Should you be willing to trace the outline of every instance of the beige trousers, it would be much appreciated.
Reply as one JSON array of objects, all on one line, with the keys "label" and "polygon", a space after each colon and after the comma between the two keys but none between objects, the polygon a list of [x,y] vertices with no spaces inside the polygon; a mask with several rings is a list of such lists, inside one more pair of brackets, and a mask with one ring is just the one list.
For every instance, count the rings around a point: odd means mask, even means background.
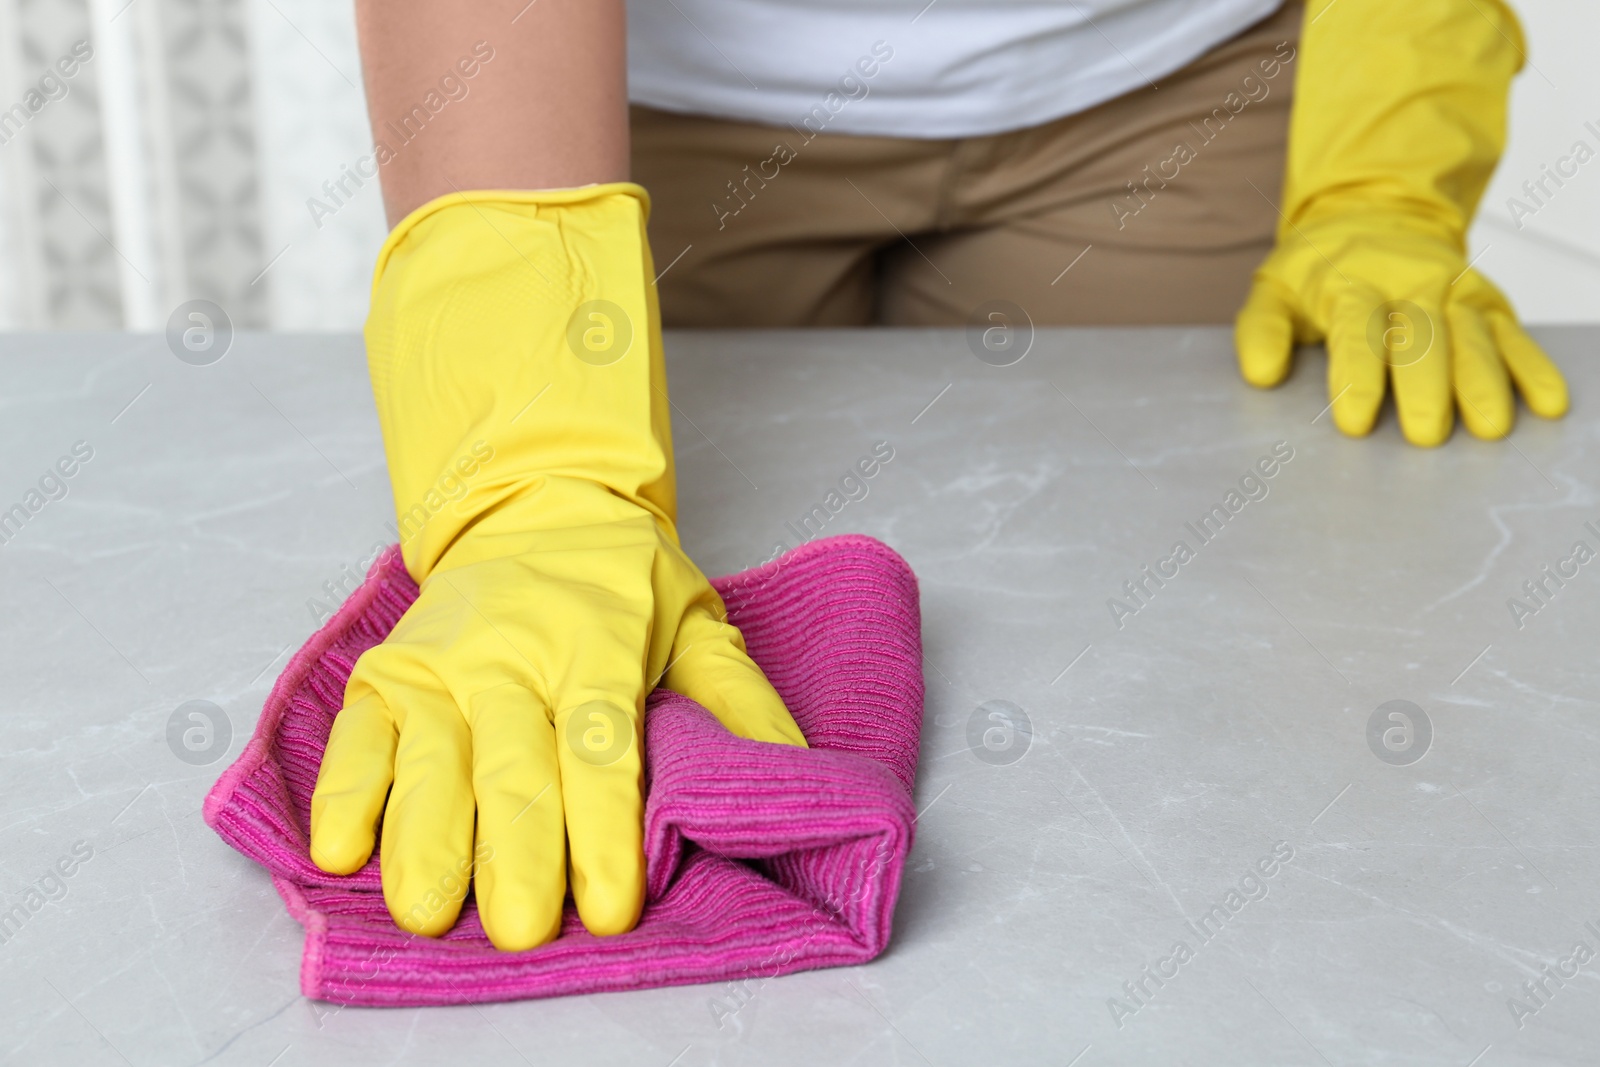
[{"label": "beige trousers", "polygon": [[665,325],[682,327],[762,327],[962,324],[988,300],[1019,304],[1037,324],[1214,323],[1231,321],[1274,237],[1302,7],[1290,0],[1283,9],[1151,86],[1042,126],[990,136],[932,140],[816,133],[803,125],[776,127],[633,108],[633,177],[653,194],[650,231]]}]

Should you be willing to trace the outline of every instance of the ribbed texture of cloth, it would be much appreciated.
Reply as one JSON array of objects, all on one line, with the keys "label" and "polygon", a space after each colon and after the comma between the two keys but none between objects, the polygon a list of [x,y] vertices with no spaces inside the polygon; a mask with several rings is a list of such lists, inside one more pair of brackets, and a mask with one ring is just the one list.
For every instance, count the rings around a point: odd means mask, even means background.
[{"label": "ribbed texture of cloth", "polygon": [[647,902],[640,924],[627,934],[599,939],[585,932],[569,899],[560,937],[525,953],[499,952],[487,941],[470,895],[454,928],[439,940],[415,936],[394,925],[382,898],[378,855],[352,876],[327,875],[309,860],[309,805],[327,738],[357,656],[384,639],[418,594],[396,547],[387,550],[338,613],[298,652],[272,690],[250,743],[206,798],[204,818],[228,844],[266,867],[291,913],[307,930],[300,982],[307,997],[349,1004],[406,1006],[469,1003],[753,978],[869,961],[885,948],[916,818],[912,798],[923,704],[918,593],[912,570],[893,550],[868,537],[852,535],[808,543],[762,567],[714,581],[755,660],[766,672],[812,746],[808,749],[757,743],[732,736],[704,709],[681,695],[659,689],[649,697],[645,722]]}]

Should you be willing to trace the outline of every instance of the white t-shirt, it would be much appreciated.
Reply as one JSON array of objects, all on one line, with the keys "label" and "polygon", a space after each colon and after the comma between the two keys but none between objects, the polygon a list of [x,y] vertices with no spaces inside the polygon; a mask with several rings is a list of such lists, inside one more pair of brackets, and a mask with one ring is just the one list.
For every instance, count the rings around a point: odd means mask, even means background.
[{"label": "white t-shirt", "polygon": [[785,126],[804,131],[937,138],[983,135],[1037,125],[1090,107],[1158,80],[1277,9],[1283,0],[931,0],[628,0],[631,100],[654,108]]}]

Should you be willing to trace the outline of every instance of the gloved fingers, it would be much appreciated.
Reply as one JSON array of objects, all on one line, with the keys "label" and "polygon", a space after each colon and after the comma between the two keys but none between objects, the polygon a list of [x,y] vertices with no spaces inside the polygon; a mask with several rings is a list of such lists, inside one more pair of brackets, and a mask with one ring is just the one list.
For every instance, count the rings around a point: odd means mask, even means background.
[{"label": "gloved fingers", "polygon": [[1489,311],[1485,316],[1491,333],[1510,373],[1529,408],[1536,414],[1546,418],[1560,418],[1567,412],[1569,405],[1568,389],[1563,375],[1537,342],[1530,337],[1513,316],[1499,311]]},{"label": "gloved fingers", "polygon": [[1294,339],[1293,313],[1290,305],[1273,282],[1258,278],[1236,318],[1235,329],[1236,350],[1241,374],[1252,386],[1268,388],[1278,385],[1286,376],[1290,368]]},{"label": "gloved fingers", "polygon": [[558,710],[554,722],[563,804],[567,826],[573,896],[580,917],[588,931],[600,937],[628,931],[637,923],[644,903],[642,716],[638,689],[633,692],[593,698]]},{"label": "gloved fingers", "polygon": [[1384,332],[1391,382],[1401,429],[1407,440],[1418,447],[1435,447],[1447,440],[1453,427],[1455,399],[1452,393],[1450,348],[1444,318],[1438,306],[1414,308],[1389,311],[1390,325]]},{"label": "gloved fingers", "polygon": [[1510,432],[1514,419],[1514,403],[1511,391],[1511,382],[1483,316],[1475,309],[1462,303],[1452,303],[1447,309],[1453,385],[1463,423],[1473,435],[1485,440],[1498,440]]},{"label": "gloved fingers", "polygon": [[1373,350],[1368,337],[1368,326],[1374,302],[1352,292],[1337,302],[1331,316],[1326,344],[1328,353],[1328,388],[1334,424],[1348,436],[1363,436],[1370,432],[1381,408],[1386,386],[1386,364],[1382,354]]},{"label": "gloved fingers", "polygon": [[370,858],[375,842],[375,829],[391,786],[398,735],[392,718],[380,695],[369,693],[341,709],[332,726],[312,797],[310,856],[319,868],[331,874],[348,875],[360,869]]},{"label": "gloved fingers", "polygon": [[477,811],[475,882],[479,915],[489,940],[500,950],[519,951],[552,941],[560,931],[566,886],[566,854],[560,778],[553,727],[543,703],[525,687],[509,683],[473,696],[469,713],[472,743],[472,782]]},{"label": "gloved fingers", "polygon": [[804,746],[807,742],[774,687],[747,653],[740,630],[722,619],[721,603],[714,591],[707,590],[712,601],[700,601],[689,608],[680,625],[672,652],[673,658],[663,678],[663,685],[701,704],[735,735],[758,741]]},{"label": "gloved fingers", "polygon": [[451,696],[441,689],[413,686],[387,694],[402,718],[394,765],[394,782],[385,815],[382,832],[382,882],[386,903],[397,924],[410,932],[427,936],[443,935],[455,922],[472,876],[474,807],[472,779],[472,741],[468,725]]},{"label": "gloved fingers", "polygon": [[560,675],[566,682],[555,695],[554,733],[567,831],[573,897],[580,917],[591,933],[601,936],[626,932],[637,923],[644,901],[642,719],[647,648],[658,639],[651,618],[657,597],[649,582],[650,570],[628,567],[611,574],[611,610],[591,616],[573,633],[569,661]]}]

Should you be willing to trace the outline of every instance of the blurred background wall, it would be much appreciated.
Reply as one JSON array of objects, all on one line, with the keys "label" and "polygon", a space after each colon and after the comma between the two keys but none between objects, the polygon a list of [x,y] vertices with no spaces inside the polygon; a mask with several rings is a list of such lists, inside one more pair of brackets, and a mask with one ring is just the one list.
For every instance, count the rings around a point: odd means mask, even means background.
[{"label": "blurred background wall", "polygon": [[[290,330],[355,330],[364,318],[371,264],[386,231],[376,182],[344,183],[348,195],[324,188],[371,151],[350,3],[320,0],[0,0],[0,329],[160,329],[176,306],[192,297],[214,300],[242,327]],[[1522,183],[1538,181],[1581,141],[1600,155],[1600,69],[1587,54],[1600,37],[1600,5],[1575,0],[1516,0],[1530,39],[1530,62],[1515,85],[1510,146],[1470,236],[1477,265],[1508,291],[1526,320],[1537,323],[1600,321],[1600,157],[1531,196]]]}]

